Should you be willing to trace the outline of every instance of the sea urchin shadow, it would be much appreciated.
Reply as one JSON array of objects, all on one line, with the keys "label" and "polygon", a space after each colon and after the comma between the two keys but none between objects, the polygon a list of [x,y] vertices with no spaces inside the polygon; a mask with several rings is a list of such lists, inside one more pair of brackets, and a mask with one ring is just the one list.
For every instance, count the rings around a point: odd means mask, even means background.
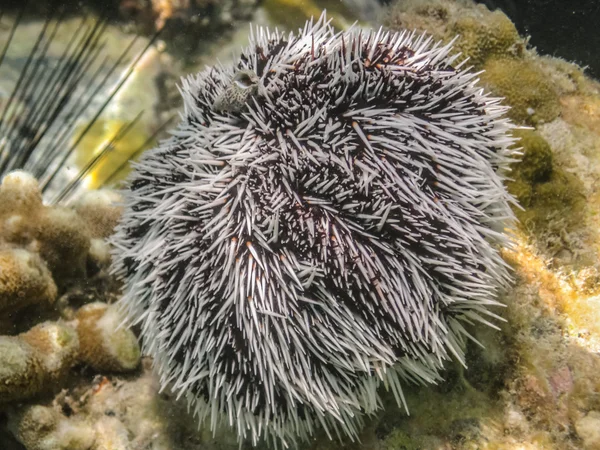
[{"label": "sea urchin shadow", "polygon": [[336,34],[323,16],[293,36],[256,28],[249,46],[234,66],[216,66],[183,80],[181,89],[185,104],[183,119],[171,138],[145,154],[130,177],[122,220],[114,237],[114,271],[126,282],[121,305],[131,323],[140,323],[144,348],[153,358],[162,383],[186,398],[201,420],[208,419],[213,429],[222,421],[235,428],[240,438],[288,445],[320,428],[355,437],[362,416],[380,407],[377,390],[381,384],[393,391],[399,403],[404,403],[401,384],[437,382],[444,359],[462,359],[467,323],[488,323],[499,290],[508,284],[511,276],[497,249],[510,243],[503,230],[514,220],[503,180],[511,159],[510,123],[501,116],[506,109],[476,86],[476,75],[453,64],[450,48],[413,33],[364,32],[356,28]]}]

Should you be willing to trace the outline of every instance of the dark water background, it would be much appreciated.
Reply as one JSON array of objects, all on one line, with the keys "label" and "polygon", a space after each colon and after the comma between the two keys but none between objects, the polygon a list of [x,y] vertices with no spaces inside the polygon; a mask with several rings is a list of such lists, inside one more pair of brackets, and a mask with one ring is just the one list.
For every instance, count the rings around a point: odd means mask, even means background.
[{"label": "dark water background", "polygon": [[531,36],[530,44],[538,48],[539,53],[558,56],[588,67],[588,73],[600,80],[600,0],[475,0],[486,5],[491,9],[500,8],[512,19],[521,34]]}]

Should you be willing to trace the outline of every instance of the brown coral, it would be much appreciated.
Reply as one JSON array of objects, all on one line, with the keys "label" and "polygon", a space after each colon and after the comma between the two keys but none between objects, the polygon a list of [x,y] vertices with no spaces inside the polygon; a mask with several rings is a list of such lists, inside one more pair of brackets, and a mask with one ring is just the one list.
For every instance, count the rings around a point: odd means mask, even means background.
[{"label": "brown coral", "polygon": [[0,336],[0,404],[11,401],[30,397],[40,391],[43,383],[43,372],[42,363],[39,353],[30,345],[23,340],[17,337]]},{"label": "brown coral", "polygon": [[106,238],[111,235],[117,223],[123,209],[119,204],[121,197],[117,192],[109,190],[99,190],[97,191],[89,191],[83,194],[73,206],[73,208],[86,224],[90,233],[93,238]]},{"label": "brown coral", "polygon": [[57,384],[61,382],[65,377],[70,369],[74,366],[78,359],[79,347],[78,335],[74,329],[68,325],[57,322],[45,322],[37,325],[25,333],[21,334],[20,338],[35,348],[39,355],[44,367],[44,377],[46,382]]},{"label": "brown coral", "polygon": [[52,304],[55,300],[57,293],[57,289],[49,271],[39,256],[25,249],[11,248],[0,249],[0,314],[14,314],[23,308],[32,304]]},{"label": "brown coral", "polygon": [[45,322],[16,337],[0,336],[0,403],[15,400],[23,400],[36,395],[47,389],[58,387],[65,378],[68,372],[77,361],[79,343],[75,330],[65,324],[49,322]]},{"label": "brown coral", "polygon": [[85,305],[78,311],[76,316],[78,321],[77,330],[81,344],[81,358],[86,364],[99,371],[110,371],[123,372],[135,369],[140,363],[141,353],[137,339],[130,329],[118,327],[122,321],[115,307],[102,303],[97,302]]},{"label": "brown coral", "polygon": [[85,266],[90,244],[90,234],[84,221],[71,209],[61,207],[45,208],[35,227],[35,246],[51,271],[57,284],[62,287],[74,278],[83,278],[85,274]]}]

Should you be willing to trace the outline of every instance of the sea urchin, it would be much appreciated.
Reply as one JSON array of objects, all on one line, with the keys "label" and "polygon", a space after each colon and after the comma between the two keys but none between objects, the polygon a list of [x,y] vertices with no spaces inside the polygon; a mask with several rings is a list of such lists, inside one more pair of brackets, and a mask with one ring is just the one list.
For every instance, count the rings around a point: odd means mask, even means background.
[{"label": "sea urchin", "polygon": [[114,239],[114,270],[125,282],[122,304],[130,323],[140,323],[145,351],[153,356],[162,384],[185,396],[200,419],[209,418],[213,429],[222,418],[237,429],[240,439],[250,437],[255,444],[261,438],[285,444],[311,434],[316,427],[355,436],[360,415],[378,409],[377,387],[382,383],[404,404],[400,385],[405,382],[435,382],[444,360],[453,356],[462,361],[466,323],[486,321],[498,292],[511,278],[497,248],[509,242],[502,230],[513,218],[502,177],[511,161],[510,123],[501,117],[505,109],[476,86],[476,75],[453,64],[450,45],[443,46],[415,33],[362,32],[356,28],[336,34],[323,16],[294,36],[257,28],[247,49],[232,67],[215,66],[182,81],[185,113],[172,138],[146,153],[130,178],[122,219]]}]

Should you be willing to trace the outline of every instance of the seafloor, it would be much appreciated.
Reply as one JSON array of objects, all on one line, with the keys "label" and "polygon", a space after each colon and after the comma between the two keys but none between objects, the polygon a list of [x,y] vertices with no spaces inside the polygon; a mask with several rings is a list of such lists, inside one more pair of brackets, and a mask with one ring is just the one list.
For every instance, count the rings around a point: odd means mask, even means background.
[{"label": "seafloor", "polygon": [[[485,348],[470,344],[467,349],[467,369],[449,363],[442,383],[434,387],[405,386],[410,417],[389,400],[379,414],[367,420],[358,443],[330,441],[323,435],[301,448],[327,449],[342,448],[390,450],[437,449],[600,449],[600,306],[598,217],[600,212],[600,83],[588,77],[583,69],[562,59],[537,54],[505,15],[467,1],[413,0],[380,11],[381,23],[389,29],[421,29],[446,42],[459,34],[456,47],[480,73],[481,84],[512,107],[507,115],[523,129],[517,130],[523,155],[506,186],[521,203],[515,247],[502,253],[515,272],[515,285],[500,298],[506,307],[496,312],[505,319],[498,330],[477,328],[472,331]],[[112,303],[119,298],[119,285],[107,274],[110,258],[105,240],[119,218],[118,195],[110,191],[90,191],[68,206],[49,207],[43,203],[35,180],[21,172],[5,177],[0,188],[0,450],[178,450],[239,448],[234,438],[226,429],[213,436],[187,415],[185,406],[159,389],[151,371],[152,360],[141,356],[135,330],[118,329],[120,318]],[[250,16],[259,21],[294,27],[289,18],[320,11],[323,2],[269,1],[256,8],[255,2],[247,2]],[[242,44],[245,28],[213,37],[196,55],[202,64]],[[339,10],[335,24],[341,28],[352,20],[351,14]],[[162,1],[166,21],[180,3]],[[364,16],[374,26],[378,20]]]}]

